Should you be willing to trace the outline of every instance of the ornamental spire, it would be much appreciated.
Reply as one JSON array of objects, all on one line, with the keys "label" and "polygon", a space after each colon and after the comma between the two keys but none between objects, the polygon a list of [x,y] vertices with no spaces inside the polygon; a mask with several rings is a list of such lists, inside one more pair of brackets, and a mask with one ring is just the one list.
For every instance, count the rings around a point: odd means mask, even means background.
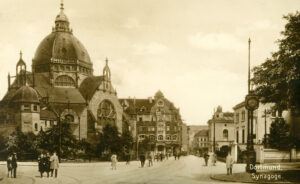
[{"label": "ornamental spire", "polygon": [[63,11],[64,9],[63,5],[64,6],[63,0],[61,0],[61,4],[59,5],[61,5],[60,10]]}]

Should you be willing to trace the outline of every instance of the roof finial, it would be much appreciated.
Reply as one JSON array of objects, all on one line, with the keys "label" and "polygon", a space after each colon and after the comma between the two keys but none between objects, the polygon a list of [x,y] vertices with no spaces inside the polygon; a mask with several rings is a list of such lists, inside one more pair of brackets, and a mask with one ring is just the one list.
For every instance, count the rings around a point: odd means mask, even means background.
[{"label": "roof finial", "polygon": [[22,59],[22,51],[20,49],[20,59]]},{"label": "roof finial", "polygon": [[106,60],[106,65],[108,65],[108,58],[106,56],[105,62]]},{"label": "roof finial", "polygon": [[61,5],[60,10],[63,11],[64,9],[63,5],[64,7],[63,0],[61,0],[61,4],[59,5]]}]

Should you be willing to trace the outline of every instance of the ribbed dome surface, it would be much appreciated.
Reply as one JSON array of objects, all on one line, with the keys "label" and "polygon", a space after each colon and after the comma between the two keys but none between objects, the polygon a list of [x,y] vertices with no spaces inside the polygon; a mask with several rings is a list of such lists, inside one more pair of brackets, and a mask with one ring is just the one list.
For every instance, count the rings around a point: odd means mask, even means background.
[{"label": "ribbed dome surface", "polygon": [[23,86],[17,90],[11,101],[17,103],[39,103],[38,95],[36,91],[32,88],[28,86]]},{"label": "ribbed dome surface", "polygon": [[48,64],[50,63],[51,58],[57,59],[72,60],[79,60],[79,62],[81,62],[91,64],[90,58],[85,48],[80,42],[77,38],[70,33],[66,32],[53,32],[45,38],[42,41],[39,45],[36,51],[33,61],[33,65],[37,65]]}]

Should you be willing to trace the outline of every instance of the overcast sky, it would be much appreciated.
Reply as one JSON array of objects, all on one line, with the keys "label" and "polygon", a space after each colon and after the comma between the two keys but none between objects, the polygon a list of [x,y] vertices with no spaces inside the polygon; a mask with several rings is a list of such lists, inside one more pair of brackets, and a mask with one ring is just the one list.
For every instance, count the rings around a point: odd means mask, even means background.
[{"label": "overcast sky", "polygon": [[[252,66],[260,64],[273,52],[277,50],[275,42],[280,36],[286,22],[281,16],[291,13],[295,13],[300,4],[299,0],[192,0],[64,0],[65,12],[69,19],[74,34],[85,46],[93,62],[95,75],[100,75],[104,66],[105,57],[109,58],[113,84],[117,89],[119,98],[129,98],[127,97],[146,98],[152,96],[160,89],[168,99],[174,102],[175,106],[179,107],[183,118],[187,124],[206,124],[208,119],[212,116],[213,109],[219,105],[223,106],[223,111],[233,111],[232,107],[244,100],[247,90],[247,72],[248,38],[251,37],[252,43],[251,58]],[[56,16],[59,12],[60,0],[0,0],[0,80],[1,84],[0,93],[1,99],[7,90],[7,76],[8,72],[15,76],[15,66],[19,58],[19,51],[23,50],[23,57],[28,67],[31,68],[31,62],[37,47],[43,38],[50,34]]]}]

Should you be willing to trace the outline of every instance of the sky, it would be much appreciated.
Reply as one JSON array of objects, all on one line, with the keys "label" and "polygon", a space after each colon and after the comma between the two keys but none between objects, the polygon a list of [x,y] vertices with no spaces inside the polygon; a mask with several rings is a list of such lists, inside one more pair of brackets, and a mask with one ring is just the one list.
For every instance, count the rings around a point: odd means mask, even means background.
[{"label": "sky", "polygon": [[[102,75],[102,69],[105,64],[105,58],[108,57],[114,86],[117,90],[119,98],[147,98],[154,95],[160,89],[166,98],[173,102],[176,107],[180,108],[181,115],[185,123],[189,125],[205,125],[212,115],[215,108],[219,105],[223,106],[223,111],[233,111],[232,107],[244,100],[247,90],[248,38],[251,37],[251,67],[261,64],[267,58],[278,49],[276,42],[281,36],[286,20],[281,17],[290,13],[294,13],[299,10],[300,0],[170,0],[64,0],[64,11],[68,18],[74,35],[81,41],[87,50],[93,63],[94,75]],[[21,50],[28,69],[30,68],[36,49],[43,38],[50,34],[60,7],[60,0],[0,0],[0,7],[0,99],[7,91],[7,74],[15,75],[15,68]]]}]

